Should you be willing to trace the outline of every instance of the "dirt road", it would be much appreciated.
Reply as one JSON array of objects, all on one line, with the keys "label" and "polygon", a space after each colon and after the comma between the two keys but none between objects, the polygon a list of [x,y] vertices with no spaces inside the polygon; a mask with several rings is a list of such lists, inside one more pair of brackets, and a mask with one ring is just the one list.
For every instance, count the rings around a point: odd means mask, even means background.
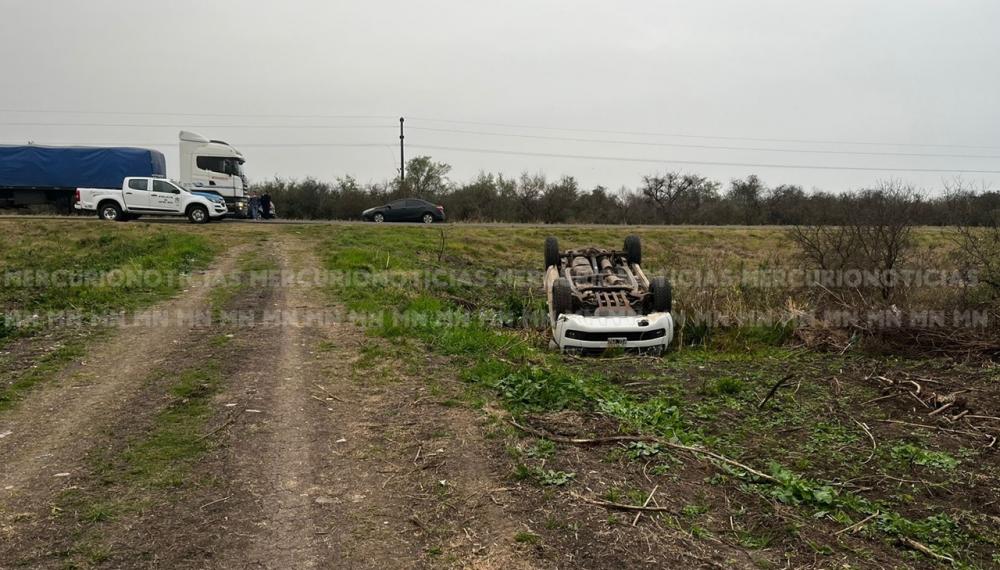
[{"label": "dirt road", "polygon": [[[0,441],[0,488],[3,494],[5,512],[47,503],[53,493],[85,476],[87,469],[83,462],[90,444],[118,418],[129,415],[131,406],[145,388],[144,380],[173,356],[191,350],[195,344],[194,323],[187,322],[183,316],[206,309],[211,288],[206,280],[193,279],[193,286],[178,297],[153,307],[147,314],[165,316],[163,325],[137,318],[134,323],[117,330],[106,340],[91,347],[83,359],[68,365],[15,409],[0,417],[0,433],[9,434]],[[230,272],[240,251],[236,248],[217,261],[215,271]]]},{"label": "dirt road", "polygon": [[[251,371],[235,385],[253,384],[256,395],[248,405],[264,410],[231,429],[234,441],[230,456],[237,474],[231,493],[257,497],[251,508],[232,515],[250,518],[248,548],[219,559],[219,567],[308,568],[390,567],[406,569],[427,561],[447,547],[452,553],[472,559],[514,558],[497,544],[504,529],[511,526],[487,498],[491,490],[503,487],[484,472],[478,459],[484,455],[476,417],[467,411],[428,415],[425,383],[407,375],[404,363],[389,355],[373,369],[358,369],[362,347],[376,342],[351,325],[317,318],[332,307],[323,292],[304,283],[294,283],[275,296],[273,306],[287,316],[270,360],[275,366],[266,372]],[[286,236],[276,246],[281,267],[297,270],[319,266],[306,242]],[[461,436],[443,444],[434,441],[457,431]],[[243,429],[255,434],[253,438],[241,438]]]},{"label": "dirt road", "polygon": [[[431,390],[424,377],[439,365],[427,357],[400,353],[351,325],[321,317],[337,307],[326,291],[305,282],[243,290],[228,300],[228,308],[252,307],[256,318],[252,324],[216,322],[205,330],[177,327],[116,331],[89,351],[84,361],[72,364],[0,420],[0,432],[12,432],[0,442],[3,494],[0,565],[126,567],[312,568],[448,566],[485,567],[532,567],[512,539],[519,527],[503,510],[508,490],[487,466],[482,417],[467,408],[442,405],[461,391],[461,384],[445,375]],[[170,483],[136,475],[136,450],[162,439],[163,422],[179,403],[168,386],[215,339],[225,339],[211,356],[225,361],[218,391],[208,399],[210,411],[196,441],[209,443],[199,456],[179,458],[190,468]],[[291,233],[281,233],[251,255],[270,258],[279,270],[317,267],[311,243]],[[211,292],[208,287],[195,289],[155,309],[207,308]],[[238,251],[220,260],[217,270],[233,270]]]}]

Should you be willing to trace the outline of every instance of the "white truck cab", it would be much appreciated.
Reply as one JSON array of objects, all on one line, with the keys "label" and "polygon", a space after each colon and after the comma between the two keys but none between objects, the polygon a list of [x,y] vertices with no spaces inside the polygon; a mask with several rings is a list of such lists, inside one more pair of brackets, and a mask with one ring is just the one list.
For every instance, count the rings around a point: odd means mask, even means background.
[{"label": "white truck cab", "polygon": [[222,197],[231,212],[244,216],[247,212],[247,199],[246,194],[248,186],[243,170],[245,159],[241,152],[224,141],[212,140],[190,131],[181,131],[179,135],[180,143],[180,182],[183,187],[191,191],[214,194]]},{"label": "white truck cab", "polygon": [[113,221],[126,221],[143,215],[186,216],[193,223],[206,223],[213,219],[220,219],[228,213],[228,209],[223,198],[213,194],[193,193],[183,188],[177,183],[166,178],[154,177],[126,177],[121,189],[89,188],[77,188],[75,198],[75,209],[87,211],[96,211],[101,219]]}]

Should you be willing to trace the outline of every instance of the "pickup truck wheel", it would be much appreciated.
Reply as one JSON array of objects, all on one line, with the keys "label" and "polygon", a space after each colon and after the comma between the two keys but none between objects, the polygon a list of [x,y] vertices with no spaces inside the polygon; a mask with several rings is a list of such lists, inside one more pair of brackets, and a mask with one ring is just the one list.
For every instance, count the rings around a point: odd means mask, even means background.
[{"label": "pickup truck wheel", "polygon": [[665,276],[654,276],[650,283],[650,292],[652,296],[652,308],[653,312],[670,312],[672,309],[672,290],[670,285]]},{"label": "pickup truck wheel", "polygon": [[552,308],[554,316],[558,317],[561,314],[568,314],[572,312],[572,292],[570,284],[567,278],[563,277],[556,280],[553,286],[552,295]]},{"label": "pickup truck wheel", "polygon": [[544,249],[545,263],[546,269],[551,266],[555,266],[558,270],[560,267],[560,255],[558,241],[556,237],[547,237],[545,241]]},{"label": "pickup truck wheel", "polygon": [[207,210],[204,206],[196,205],[189,208],[187,214],[188,217],[191,222],[200,224],[207,223],[209,219],[209,215]]},{"label": "pickup truck wheel", "polygon": [[383,223],[385,218],[383,214],[381,213],[376,213],[373,217],[373,221],[376,223]]},{"label": "pickup truck wheel", "polygon": [[115,202],[107,202],[99,206],[98,214],[101,219],[111,221],[123,221],[123,216],[120,208]]},{"label": "pickup truck wheel", "polygon": [[425,213],[422,217],[422,222],[426,224],[430,224],[434,222],[434,218],[432,214],[428,213]]},{"label": "pickup truck wheel", "polygon": [[639,236],[631,235],[626,237],[624,244],[624,249],[628,263],[633,264],[640,265],[642,256],[641,251],[641,241]]}]

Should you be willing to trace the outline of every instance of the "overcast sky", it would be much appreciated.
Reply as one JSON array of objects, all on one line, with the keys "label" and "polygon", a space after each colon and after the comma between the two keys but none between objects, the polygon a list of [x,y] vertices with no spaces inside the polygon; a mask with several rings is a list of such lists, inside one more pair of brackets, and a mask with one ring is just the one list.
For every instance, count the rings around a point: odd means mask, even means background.
[{"label": "overcast sky", "polygon": [[[452,180],[465,181],[482,170],[516,175],[523,171],[576,176],[583,187],[637,185],[643,174],[676,169],[724,180],[757,172],[769,186],[788,182],[837,192],[894,177],[933,191],[956,173],[901,170],[965,170],[964,180],[999,185],[1000,172],[1000,3],[994,0],[770,1],[399,1],[78,1],[0,0],[0,77],[0,143],[155,145],[167,155],[169,173],[177,176],[177,131],[183,128],[228,141],[244,151],[251,179],[354,176],[363,181],[390,179],[398,166],[398,116],[407,116],[407,155],[427,154],[453,165]],[[833,169],[791,168],[795,165],[837,167]]]}]

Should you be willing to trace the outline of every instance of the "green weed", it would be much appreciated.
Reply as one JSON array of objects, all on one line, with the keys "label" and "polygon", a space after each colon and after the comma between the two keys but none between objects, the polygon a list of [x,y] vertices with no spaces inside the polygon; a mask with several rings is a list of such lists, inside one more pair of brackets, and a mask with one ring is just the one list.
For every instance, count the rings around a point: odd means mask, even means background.
[{"label": "green weed", "polygon": [[944,452],[926,450],[916,445],[907,443],[898,445],[891,448],[890,453],[891,458],[897,462],[908,466],[917,465],[940,470],[951,470],[958,466],[959,460]]}]

